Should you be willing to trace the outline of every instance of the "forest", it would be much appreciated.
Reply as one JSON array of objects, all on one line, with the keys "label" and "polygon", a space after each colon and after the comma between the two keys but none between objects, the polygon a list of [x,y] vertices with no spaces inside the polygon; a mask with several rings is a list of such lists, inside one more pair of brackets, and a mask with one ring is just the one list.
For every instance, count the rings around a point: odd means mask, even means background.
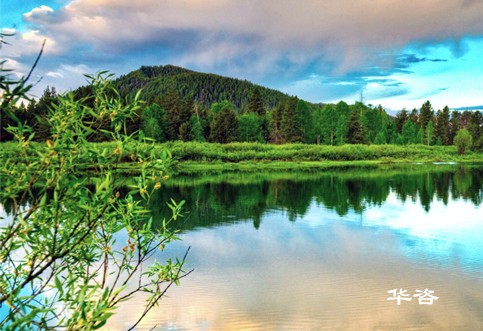
[{"label": "forest", "polygon": [[[314,104],[243,80],[196,72],[173,66],[144,67],[112,81],[115,91],[127,101],[134,98],[133,91],[141,90],[139,97],[143,100],[142,106],[127,120],[126,131],[131,132],[141,129],[145,136],[157,142],[176,141],[191,141],[225,143],[236,142],[254,142],[275,144],[296,143],[333,145],[354,144],[395,144],[452,145],[459,130],[469,133],[473,151],[483,151],[483,114],[479,111],[451,111],[447,106],[440,110],[434,110],[429,100],[421,105],[420,109],[400,110],[395,117],[389,116],[381,105],[374,106],[356,102],[350,105],[342,101],[336,104]],[[33,128],[35,133],[34,140],[43,141],[48,140],[51,131],[47,120],[50,109],[56,105],[58,94],[54,87],[48,87],[38,100],[16,106],[14,111],[20,120]],[[89,124],[93,128],[90,140],[96,142],[105,141],[110,138],[102,133],[110,124],[107,116]],[[96,104],[88,85],[72,91],[74,98],[91,106]],[[11,120],[2,113],[1,141],[11,140],[12,136],[4,129]]]}]

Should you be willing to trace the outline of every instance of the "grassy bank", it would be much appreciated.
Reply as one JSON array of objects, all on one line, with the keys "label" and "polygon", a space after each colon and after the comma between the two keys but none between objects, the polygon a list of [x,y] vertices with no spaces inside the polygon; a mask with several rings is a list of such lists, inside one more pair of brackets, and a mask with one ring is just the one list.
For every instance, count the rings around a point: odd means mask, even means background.
[{"label": "grassy bank", "polygon": [[[185,173],[205,171],[220,171],[241,170],[246,171],[303,169],[352,166],[367,166],[379,164],[406,163],[421,162],[425,163],[434,162],[483,162],[483,153],[469,151],[463,155],[459,155],[454,146],[436,146],[414,145],[403,146],[397,145],[349,145],[337,146],[297,144],[273,145],[254,143],[238,143],[224,144],[189,142],[169,142],[155,145],[154,152],[160,154],[168,150],[178,162],[178,171]],[[4,162],[8,160],[12,161],[19,160],[20,151],[22,147],[18,144],[10,142],[1,144],[1,157]],[[131,161],[129,148],[125,148],[122,152],[122,160],[126,169],[132,169],[136,167],[136,163]],[[112,143],[93,143],[91,147],[107,151],[114,151],[117,147]],[[30,157],[35,158],[35,154]]]}]

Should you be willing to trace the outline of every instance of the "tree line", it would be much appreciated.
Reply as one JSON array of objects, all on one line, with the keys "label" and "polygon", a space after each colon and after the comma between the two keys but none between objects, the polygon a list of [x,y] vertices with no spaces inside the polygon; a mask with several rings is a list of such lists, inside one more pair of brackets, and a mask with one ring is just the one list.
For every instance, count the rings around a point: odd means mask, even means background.
[{"label": "tree line", "polygon": [[[353,144],[397,144],[452,145],[458,132],[462,131],[469,136],[474,150],[483,150],[483,114],[479,111],[451,111],[447,106],[435,112],[429,100],[425,102],[419,110],[415,108],[410,112],[405,109],[399,111],[395,117],[388,115],[382,106],[372,107],[359,102],[349,105],[342,101],[336,104],[312,104],[298,98],[286,96],[271,108],[264,98],[261,89],[255,85],[246,106],[241,108],[226,100],[212,103],[208,108],[190,95],[182,97],[176,89],[171,89],[161,95],[152,97],[144,103],[126,123],[128,133],[141,129],[146,137],[162,142],[175,140],[226,143],[238,141],[280,144],[287,143],[299,143],[332,145]],[[51,131],[46,120],[50,109],[56,105],[58,97],[55,88],[47,88],[39,100],[17,106],[14,110],[20,120],[35,129],[35,140],[48,140]],[[109,122],[109,117],[101,120],[96,116],[96,122],[88,123],[92,129],[90,141],[104,141],[108,139],[102,132]],[[81,87],[73,92],[76,99],[93,106],[95,102],[88,87]],[[2,142],[13,138],[4,128],[9,124],[9,119],[2,113],[2,127],[1,136]]]}]

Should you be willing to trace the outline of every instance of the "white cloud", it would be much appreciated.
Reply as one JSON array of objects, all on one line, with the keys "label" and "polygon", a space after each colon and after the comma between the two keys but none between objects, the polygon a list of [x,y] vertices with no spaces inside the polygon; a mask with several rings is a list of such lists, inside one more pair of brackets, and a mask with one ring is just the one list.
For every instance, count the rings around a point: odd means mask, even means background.
[{"label": "white cloud", "polygon": [[16,29],[14,28],[3,28],[0,30],[2,34],[7,35],[14,35],[16,33]]},{"label": "white cloud", "polygon": [[[480,14],[483,10],[483,2],[468,2],[464,0],[422,0],[417,2],[397,1],[350,0],[328,1],[305,0],[297,2],[286,0],[254,1],[200,0],[165,0],[146,0],[141,4],[128,0],[108,1],[76,0],[57,12],[46,6],[41,6],[24,15],[26,20],[45,30],[50,37],[72,45],[79,42],[89,43],[96,48],[107,52],[111,49],[128,51],[140,44],[159,43],[179,48],[186,59],[190,54],[198,58],[200,54],[193,54],[202,44],[205,50],[202,55],[206,60],[196,60],[218,62],[222,56],[226,60],[254,52],[270,55],[275,52],[282,59],[284,52],[290,51],[291,60],[306,62],[321,57],[324,61],[332,63],[334,73],[343,73],[375,61],[373,54],[381,51],[392,52],[399,50],[411,41],[440,41],[450,39],[457,40],[466,34],[483,34],[483,22]],[[220,52],[206,51],[208,47]]]},{"label": "white cloud", "polygon": [[47,72],[46,75],[53,78],[64,78],[64,75],[62,73],[58,72]]},{"label": "white cloud", "polygon": [[[316,96],[320,86],[319,100],[330,94],[340,97],[344,93],[354,93],[354,88],[323,84],[313,77],[308,79],[313,83],[304,82],[313,72],[322,77],[341,77],[349,74],[365,76],[375,68],[381,68],[389,73],[396,63],[396,56],[410,44],[424,50],[426,46],[444,43],[446,48],[450,48],[453,55],[461,56],[467,50],[460,41],[466,36],[483,36],[483,1],[453,0],[423,0],[417,1],[395,0],[303,0],[299,1],[287,0],[144,0],[140,2],[129,0],[75,0],[57,10],[42,5],[22,15],[29,30],[20,34],[22,41],[8,54],[10,58],[31,57],[37,54],[44,39],[46,40],[45,55],[56,56],[45,72],[50,78],[55,73],[67,76],[66,68],[61,69],[58,63],[77,65],[82,62],[95,69],[131,67],[138,61],[136,65],[173,63],[194,69],[261,81],[280,79],[285,82],[271,84],[280,87],[289,86],[286,80],[297,81],[293,86],[300,89],[309,84],[311,89],[306,94]],[[382,98],[381,87],[373,86],[374,97]],[[392,93],[398,93],[398,89],[393,86]]]}]

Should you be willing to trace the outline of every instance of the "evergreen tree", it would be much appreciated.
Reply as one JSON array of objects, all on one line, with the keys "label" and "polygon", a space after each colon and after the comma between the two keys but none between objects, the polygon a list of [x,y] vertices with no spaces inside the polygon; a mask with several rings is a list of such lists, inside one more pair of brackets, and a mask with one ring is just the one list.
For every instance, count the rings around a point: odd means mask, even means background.
[{"label": "evergreen tree", "polygon": [[203,127],[201,121],[197,116],[193,115],[190,120],[191,134],[192,140],[195,141],[201,142],[205,142],[206,140],[203,133]]},{"label": "evergreen tree", "polygon": [[297,109],[298,98],[294,97],[291,97],[286,104],[282,117],[281,128],[281,135],[284,140],[289,143],[299,142],[303,142],[303,131],[298,114]]},{"label": "evergreen tree", "polygon": [[338,123],[337,119],[336,108],[332,105],[329,104],[324,106],[324,107],[320,112],[320,130],[319,130],[321,138],[322,144],[335,145],[336,132]]},{"label": "evergreen tree", "polygon": [[286,100],[282,99],[279,103],[276,108],[272,110],[271,114],[272,122],[271,120],[272,129],[269,137],[269,141],[272,143],[276,144],[283,143],[283,138],[281,134],[281,126],[284,110],[286,106]]},{"label": "evergreen tree", "polygon": [[469,125],[468,126],[468,130],[470,133],[473,139],[473,149],[478,151],[482,151],[483,149],[483,116],[481,112],[479,111],[474,111],[471,116]]},{"label": "evergreen tree", "polygon": [[436,135],[437,139],[439,138],[442,144],[445,145],[449,145],[450,141],[449,132],[450,127],[449,122],[450,112],[448,106],[445,106],[441,112],[437,115],[436,122]]},{"label": "evergreen tree", "polygon": [[225,143],[233,142],[238,140],[239,134],[239,124],[236,112],[230,107],[224,107],[220,112],[215,115],[211,126],[210,139],[212,142]]},{"label": "evergreen tree", "polygon": [[256,113],[261,117],[265,115],[266,111],[264,107],[263,101],[261,96],[261,92],[259,87],[255,87],[252,94],[249,105],[249,112]]},{"label": "evergreen tree", "polygon": [[457,131],[461,128],[460,125],[461,113],[457,111],[453,111],[451,114],[450,125],[450,144],[453,144],[454,138],[456,135]]},{"label": "evergreen tree", "polygon": [[415,125],[418,125],[419,121],[419,116],[418,111],[415,107],[411,112],[409,116],[409,120]]},{"label": "evergreen tree", "polygon": [[407,110],[404,107],[402,110],[398,112],[395,118],[396,128],[397,126],[397,132],[400,133],[402,132],[402,127],[404,126],[405,122],[409,120],[409,118]]},{"label": "evergreen tree", "polygon": [[179,131],[179,140],[184,141],[191,141],[193,140],[193,136],[191,128],[191,123],[189,122],[183,122],[185,123],[181,124]]},{"label": "evergreen tree", "polygon": [[58,96],[55,87],[48,87],[44,90],[43,94],[36,104],[35,102],[33,109],[29,109],[32,113],[31,117],[33,120],[32,126],[34,131],[36,134],[35,139],[39,141],[43,141],[47,140],[50,136],[50,125],[48,122],[48,115],[50,110],[53,105],[57,103]]},{"label": "evergreen tree", "polygon": [[189,122],[193,112],[194,104],[194,99],[190,96],[186,96],[183,100],[179,118],[180,122],[180,123],[184,123]]},{"label": "evergreen tree", "polygon": [[433,118],[433,110],[430,102],[428,99],[422,106],[420,111],[419,120],[419,126],[424,129],[425,129],[428,124]]},{"label": "evergreen tree", "polygon": [[166,112],[166,120],[167,124],[166,131],[166,135],[168,140],[177,140],[179,136],[179,129],[182,123],[181,120],[182,104],[179,96],[177,92],[173,89],[165,94],[162,99],[162,107]]},{"label": "evergreen tree", "polygon": [[367,141],[365,135],[364,128],[360,120],[360,112],[358,109],[354,109],[351,114],[348,125],[348,142],[351,144],[365,144]]},{"label": "evergreen tree", "polygon": [[348,142],[348,123],[351,112],[350,108],[348,104],[342,101],[340,101],[336,106],[335,110],[336,110],[337,117],[336,124],[337,122],[336,133],[336,142],[339,146]]}]

